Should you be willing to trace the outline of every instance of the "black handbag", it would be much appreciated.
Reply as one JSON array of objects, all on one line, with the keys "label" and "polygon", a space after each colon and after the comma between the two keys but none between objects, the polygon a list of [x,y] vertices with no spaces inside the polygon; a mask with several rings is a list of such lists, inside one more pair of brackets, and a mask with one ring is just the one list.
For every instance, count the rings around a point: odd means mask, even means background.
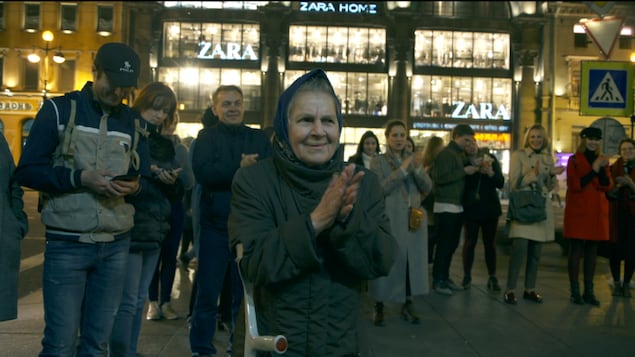
[{"label": "black handbag", "polygon": [[508,213],[510,218],[521,223],[534,223],[546,220],[546,195],[533,185],[532,185],[530,190],[519,190],[511,191],[509,195],[509,200]]}]

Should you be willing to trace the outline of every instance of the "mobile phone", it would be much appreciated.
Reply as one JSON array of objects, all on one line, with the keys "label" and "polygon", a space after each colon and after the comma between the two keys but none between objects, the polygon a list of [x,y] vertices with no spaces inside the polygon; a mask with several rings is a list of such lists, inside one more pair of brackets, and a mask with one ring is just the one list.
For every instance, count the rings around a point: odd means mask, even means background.
[{"label": "mobile phone", "polygon": [[116,176],[111,179],[113,181],[117,180],[124,181],[135,181],[139,176],[135,174],[123,174],[125,175],[120,175]]}]

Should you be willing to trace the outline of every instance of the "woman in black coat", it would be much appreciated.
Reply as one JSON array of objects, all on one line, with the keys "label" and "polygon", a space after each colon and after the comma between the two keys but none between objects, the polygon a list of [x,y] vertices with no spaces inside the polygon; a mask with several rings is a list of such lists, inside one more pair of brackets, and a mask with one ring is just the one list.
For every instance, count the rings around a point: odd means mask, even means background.
[{"label": "woman in black coat", "polygon": [[474,253],[480,229],[482,236],[485,255],[485,260],[489,276],[487,287],[490,292],[497,292],[501,291],[496,275],[496,247],[495,240],[499,218],[502,212],[501,205],[497,189],[501,189],[504,184],[504,178],[500,164],[495,156],[491,154],[486,150],[479,150],[475,142],[466,147],[467,160],[466,164],[475,165],[480,165],[480,171],[473,175],[466,176],[463,204],[464,212],[464,223],[465,241],[463,247],[463,266],[464,270],[463,287],[467,289],[471,286],[471,271],[474,260]]}]

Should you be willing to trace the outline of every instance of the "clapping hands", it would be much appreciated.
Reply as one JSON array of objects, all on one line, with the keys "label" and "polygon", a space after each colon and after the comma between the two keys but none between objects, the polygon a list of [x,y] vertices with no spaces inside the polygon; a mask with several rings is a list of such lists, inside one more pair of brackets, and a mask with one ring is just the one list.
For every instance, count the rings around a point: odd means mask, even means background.
[{"label": "clapping hands", "polygon": [[322,197],[319,204],[311,213],[311,219],[314,229],[318,234],[333,224],[336,220],[343,221],[347,219],[353,208],[356,201],[361,181],[364,175],[364,171],[355,172],[355,164],[349,164],[338,174],[334,176]]}]

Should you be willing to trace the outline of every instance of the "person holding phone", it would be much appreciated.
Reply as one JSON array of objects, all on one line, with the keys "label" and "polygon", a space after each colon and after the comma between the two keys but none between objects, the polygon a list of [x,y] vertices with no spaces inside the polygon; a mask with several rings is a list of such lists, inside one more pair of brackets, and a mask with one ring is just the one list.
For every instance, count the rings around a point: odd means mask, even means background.
[{"label": "person holding phone", "polygon": [[[151,82],[143,87],[137,95],[132,108],[137,111],[145,123],[145,130],[150,150],[150,163],[152,174],[140,177],[144,190],[140,194],[126,199],[135,206],[134,224],[131,234],[131,241],[128,255],[124,289],[110,339],[110,357],[124,357],[136,355],[138,337],[140,333],[143,311],[150,283],[159,259],[162,243],[166,240],[170,227],[170,198],[183,190],[182,184],[177,178],[178,174],[170,173],[171,169],[178,166],[168,151],[172,144],[159,134],[160,127],[174,121],[177,102],[174,92],[166,84],[159,82]],[[125,181],[138,179],[136,175],[121,175],[111,179]],[[161,174],[161,167],[168,169]]]},{"label": "person holding phone", "polygon": [[126,201],[126,197],[143,192],[140,180],[126,181],[109,179],[125,173],[149,175],[149,160],[147,142],[139,132],[140,120],[137,113],[121,101],[128,98],[137,84],[139,74],[142,70],[139,57],[133,49],[124,43],[110,42],[102,45],[95,54],[92,70],[93,81],[87,82],[81,90],[45,100],[38,111],[15,173],[15,178],[19,184],[41,192],[41,219],[45,229],[46,245],[43,268],[43,297],[45,326],[41,355],[54,356],[102,356],[107,354],[108,342],[121,298],[125,280],[131,232],[134,222],[134,206]]}]

